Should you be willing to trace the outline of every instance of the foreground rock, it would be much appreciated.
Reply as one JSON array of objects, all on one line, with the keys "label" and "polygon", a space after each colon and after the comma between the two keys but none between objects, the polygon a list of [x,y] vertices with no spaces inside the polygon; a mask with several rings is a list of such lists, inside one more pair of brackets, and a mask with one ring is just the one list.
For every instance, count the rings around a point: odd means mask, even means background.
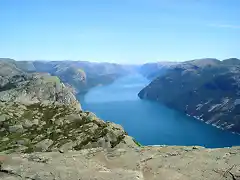
[{"label": "foreground rock", "polygon": [[185,62],[178,65],[175,68],[168,71],[164,75],[159,77],[154,80],[138,94],[140,98],[153,100],[164,104],[183,113],[190,115],[216,127],[238,133],[240,133],[240,101],[239,97],[240,91],[240,60],[234,58],[222,61],[214,59],[203,59]]},{"label": "foreground rock", "polygon": [[0,179],[5,180],[21,180],[25,179],[44,180],[116,180],[201,180],[205,180],[209,179],[214,180],[240,180],[240,147],[221,149],[206,149],[198,147],[145,147],[137,150],[114,149],[113,151],[107,151],[101,148],[91,149],[69,152],[62,154],[58,152],[23,154],[14,154],[1,156],[1,160]]},{"label": "foreground rock", "polygon": [[136,147],[136,145],[123,129],[122,127],[113,123],[106,123],[98,118],[93,114],[89,112],[85,112],[57,102],[51,104],[37,103],[28,105],[24,105],[16,102],[10,103],[9,101],[4,103],[0,103],[0,152],[2,151],[6,153],[19,152],[28,152],[26,153],[41,151],[58,151],[62,152],[70,150],[78,150],[86,148],[98,147],[111,148],[118,146],[125,147]]}]

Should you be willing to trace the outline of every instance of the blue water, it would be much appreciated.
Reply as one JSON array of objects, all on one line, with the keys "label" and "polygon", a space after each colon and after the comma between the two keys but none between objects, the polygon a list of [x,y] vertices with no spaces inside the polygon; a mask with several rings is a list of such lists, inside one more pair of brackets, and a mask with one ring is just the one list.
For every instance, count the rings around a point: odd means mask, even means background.
[{"label": "blue water", "polygon": [[232,133],[218,129],[183,114],[181,114],[158,103],[145,100],[140,100],[137,95],[140,90],[150,82],[140,75],[136,74],[124,77],[117,80],[111,85],[92,88],[84,97],[79,97],[83,109],[94,112],[99,117],[106,121],[111,121],[122,125],[127,132],[143,145],[199,145],[207,147],[222,147],[240,145],[240,136],[232,134]]}]

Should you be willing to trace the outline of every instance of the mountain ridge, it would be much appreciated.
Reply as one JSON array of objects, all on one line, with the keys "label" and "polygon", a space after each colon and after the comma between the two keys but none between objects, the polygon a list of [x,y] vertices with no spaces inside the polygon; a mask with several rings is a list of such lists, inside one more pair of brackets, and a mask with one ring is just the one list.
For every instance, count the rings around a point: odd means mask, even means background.
[{"label": "mountain ridge", "polygon": [[6,58],[0,58],[0,61],[5,62],[10,62],[16,66],[20,70],[26,72],[49,73],[50,75],[57,76],[61,79],[61,81],[67,85],[72,87],[76,93],[80,94],[84,94],[91,88],[100,85],[106,85],[111,83],[115,81],[116,79],[129,73],[135,68],[128,65],[122,65],[114,63],[100,63],[84,61],[15,61],[14,59]]},{"label": "mountain ridge", "polygon": [[237,59],[231,60],[221,61],[214,59],[201,59],[181,63],[168,71],[162,76],[160,76],[155,79],[138,94],[140,98],[154,100],[164,104],[172,108],[208,123],[222,129],[226,129],[236,133],[240,133],[240,124],[238,112],[238,104],[239,86],[240,78],[239,80],[240,67]]}]

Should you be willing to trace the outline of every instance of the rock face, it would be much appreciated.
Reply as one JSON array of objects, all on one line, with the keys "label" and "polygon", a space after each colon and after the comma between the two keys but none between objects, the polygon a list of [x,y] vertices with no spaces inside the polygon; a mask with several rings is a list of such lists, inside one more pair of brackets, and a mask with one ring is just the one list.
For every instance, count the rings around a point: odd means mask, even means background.
[{"label": "rock face", "polygon": [[139,93],[139,97],[157,101],[177,110],[199,119],[220,128],[230,130],[230,131],[240,133],[240,102],[239,98],[240,90],[240,60],[234,59],[229,59],[224,61],[220,61],[215,59],[201,59],[199,60],[189,61],[178,65],[177,67],[169,71],[163,76],[158,77]]},{"label": "rock face", "polygon": [[29,104],[43,102],[47,103],[50,102],[56,102],[63,103],[70,106],[80,109],[80,105],[76,98],[73,94],[71,90],[64,85],[64,84],[60,82],[59,78],[55,76],[52,76],[46,73],[27,73],[17,68],[13,61],[0,61],[0,101],[7,102],[18,102],[24,104]]},{"label": "rock face", "polygon": [[89,112],[83,112],[78,101],[72,93],[57,77],[51,76],[49,74],[27,73],[20,70],[10,61],[0,61],[1,63],[0,100],[0,151],[9,152],[63,151],[70,150],[79,150],[84,148],[95,147],[113,148],[119,145],[137,147],[133,141],[126,133],[121,126],[111,123],[106,123],[98,118],[93,114]]},{"label": "rock face", "polygon": [[5,180],[24,180],[28,179],[41,180],[88,180],[92,179],[103,180],[181,180],[218,180],[222,179],[231,180],[240,180],[240,149],[239,147],[228,149],[206,149],[198,147],[169,147],[147,147],[136,149],[115,149],[111,151],[107,151],[101,148],[87,149],[77,151],[67,152],[62,154],[58,152],[37,153],[27,154],[18,154],[4,155],[0,156],[1,165],[0,174],[0,179]]},{"label": "rock face", "polygon": [[98,118],[93,114],[89,112],[84,112],[78,109],[57,102],[45,104],[43,103],[37,103],[28,105],[24,105],[16,102],[6,102],[4,103],[0,103],[0,152],[2,151],[6,153],[15,152],[23,152],[28,153],[32,152],[59,151],[78,150],[86,148],[97,147],[112,148],[117,146],[136,147],[136,145],[126,133],[121,126],[111,123],[106,123]]},{"label": "rock face", "polygon": [[30,74],[26,75],[17,75],[10,78],[9,79],[10,83],[6,84],[7,85],[2,86],[0,93],[0,100],[3,101],[12,101],[19,102],[25,104],[41,102],[57,102],[66,104],[71,106],[75,106],[76,108],[80,109],[80,105],[71,91],[65,85],[61,83],[58,77],[54,77],[47,74]]}]

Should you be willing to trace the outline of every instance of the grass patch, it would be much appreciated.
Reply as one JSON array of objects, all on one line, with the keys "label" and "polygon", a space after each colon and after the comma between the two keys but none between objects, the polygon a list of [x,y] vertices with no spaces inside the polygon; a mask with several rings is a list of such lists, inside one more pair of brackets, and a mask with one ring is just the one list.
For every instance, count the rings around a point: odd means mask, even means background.
[{"label": "grass patch", "polygon": [[48,82],[56,83],[59,84],[61,82],[59,78],[56,76],[44,76],[44,80]]},{"label": "grass patch", "polygon": [[137,146],[142,147],[142,146],[139,142],[134,139],[133,140],[134,142]]}]

